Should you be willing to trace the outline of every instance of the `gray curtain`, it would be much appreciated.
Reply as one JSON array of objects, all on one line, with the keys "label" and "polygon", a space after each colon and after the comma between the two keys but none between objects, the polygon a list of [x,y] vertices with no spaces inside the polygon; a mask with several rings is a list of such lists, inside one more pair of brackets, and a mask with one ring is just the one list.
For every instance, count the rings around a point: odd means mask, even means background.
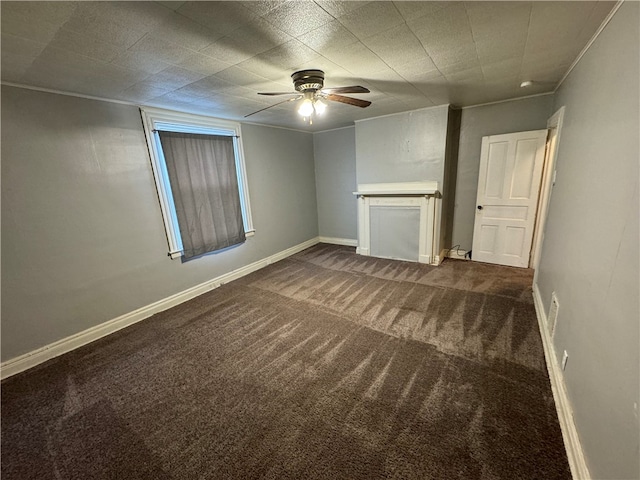
[{"label": "gray curtain", "polygon": [[233,138],[226,136],[191,134],[159,131],[159,135],[166,163],[184,250],[183,257],[189,258],[244,242],[245,237],[235,163]]}]

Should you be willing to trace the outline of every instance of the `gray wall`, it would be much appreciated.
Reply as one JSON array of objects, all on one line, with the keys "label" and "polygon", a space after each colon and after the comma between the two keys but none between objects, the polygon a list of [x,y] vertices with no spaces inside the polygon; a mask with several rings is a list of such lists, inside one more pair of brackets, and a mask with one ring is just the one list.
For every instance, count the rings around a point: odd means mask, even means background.
[{"label": "gray wall", "polygon": [[357,188],[356,180],[355,127],[317,133],[313,134],[319,232],[320,236],[357,240],[357,201],[353,193]]},{"label": "gray wall", "polygon": [[548,312],[552,292],[556,290],[560,306],[554,342],[558,357],[566,349],[570,357],[564,375],[580,438],[592,476],[598,479],[630,479],[639,477],[639,424],[634,405],[639,403],[639,240],[639,104],[639,3],[625,2],[558,91],[554,108],[566,107],[557,160],[557,181],[552,193],[538,277],[542,300]]},{"label": "gray wall", "polygon": [[2,86],[2,357],[4,361],[109,320],[317,236],[317,223],[312,134],[244,124],[242,130],[251,203],[256,234],[239,247],[184,263],[167,258],[167,244],[139,113],[135,107]]},{"label": "gray wall", "polygon": [[384,183],[437,180],[441,188],[443,183],[448,110],[446,105],[356,122],[356,170],[358,183]]},{"label": "gray wall", "polygon": [[547,95],[496,104],[467,108],[462,110],[455,196],[455,206],[451,244],[446,246],[460,245],[461,249],[469,251],[472,245],[474,223],[482,137],[490,135],[532,130],[545,129],[547,120],[552,115],[553,95]]}]

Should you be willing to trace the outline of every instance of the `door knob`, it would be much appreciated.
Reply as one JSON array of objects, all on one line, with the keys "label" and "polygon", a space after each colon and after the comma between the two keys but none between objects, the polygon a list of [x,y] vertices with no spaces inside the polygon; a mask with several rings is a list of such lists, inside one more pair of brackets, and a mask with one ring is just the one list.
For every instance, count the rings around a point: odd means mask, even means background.
[{"label": "door knob", "polygon": [[483,208],[483,206],[479,205],[477,207],[478,210],[482,210]]}]

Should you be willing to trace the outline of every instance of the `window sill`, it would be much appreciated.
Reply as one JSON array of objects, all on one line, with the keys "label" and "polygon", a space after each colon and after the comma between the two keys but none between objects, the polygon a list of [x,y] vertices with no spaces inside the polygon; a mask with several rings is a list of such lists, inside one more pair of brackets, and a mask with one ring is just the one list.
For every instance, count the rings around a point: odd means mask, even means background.
[{"label": "window sill", "polygon": [[[182,255],[182,251],[179,251],[175,252],[169,252],[168,255],[172,260],[175,259],[179,259]],[[255,230],[252,230],[245,232],[245,237],[253,237],[255,234]]]}]

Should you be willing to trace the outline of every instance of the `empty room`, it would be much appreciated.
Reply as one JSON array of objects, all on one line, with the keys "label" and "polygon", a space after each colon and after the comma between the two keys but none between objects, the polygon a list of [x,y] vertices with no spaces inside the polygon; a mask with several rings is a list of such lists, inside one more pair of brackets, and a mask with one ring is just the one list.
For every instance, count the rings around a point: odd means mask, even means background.
[{"label": "empty room", "polygon": [[1,474],[3,479],[483,479],[640,479],[640,232],[640,2],[634,1],[157,1],[1,1],[1,36]]}]

